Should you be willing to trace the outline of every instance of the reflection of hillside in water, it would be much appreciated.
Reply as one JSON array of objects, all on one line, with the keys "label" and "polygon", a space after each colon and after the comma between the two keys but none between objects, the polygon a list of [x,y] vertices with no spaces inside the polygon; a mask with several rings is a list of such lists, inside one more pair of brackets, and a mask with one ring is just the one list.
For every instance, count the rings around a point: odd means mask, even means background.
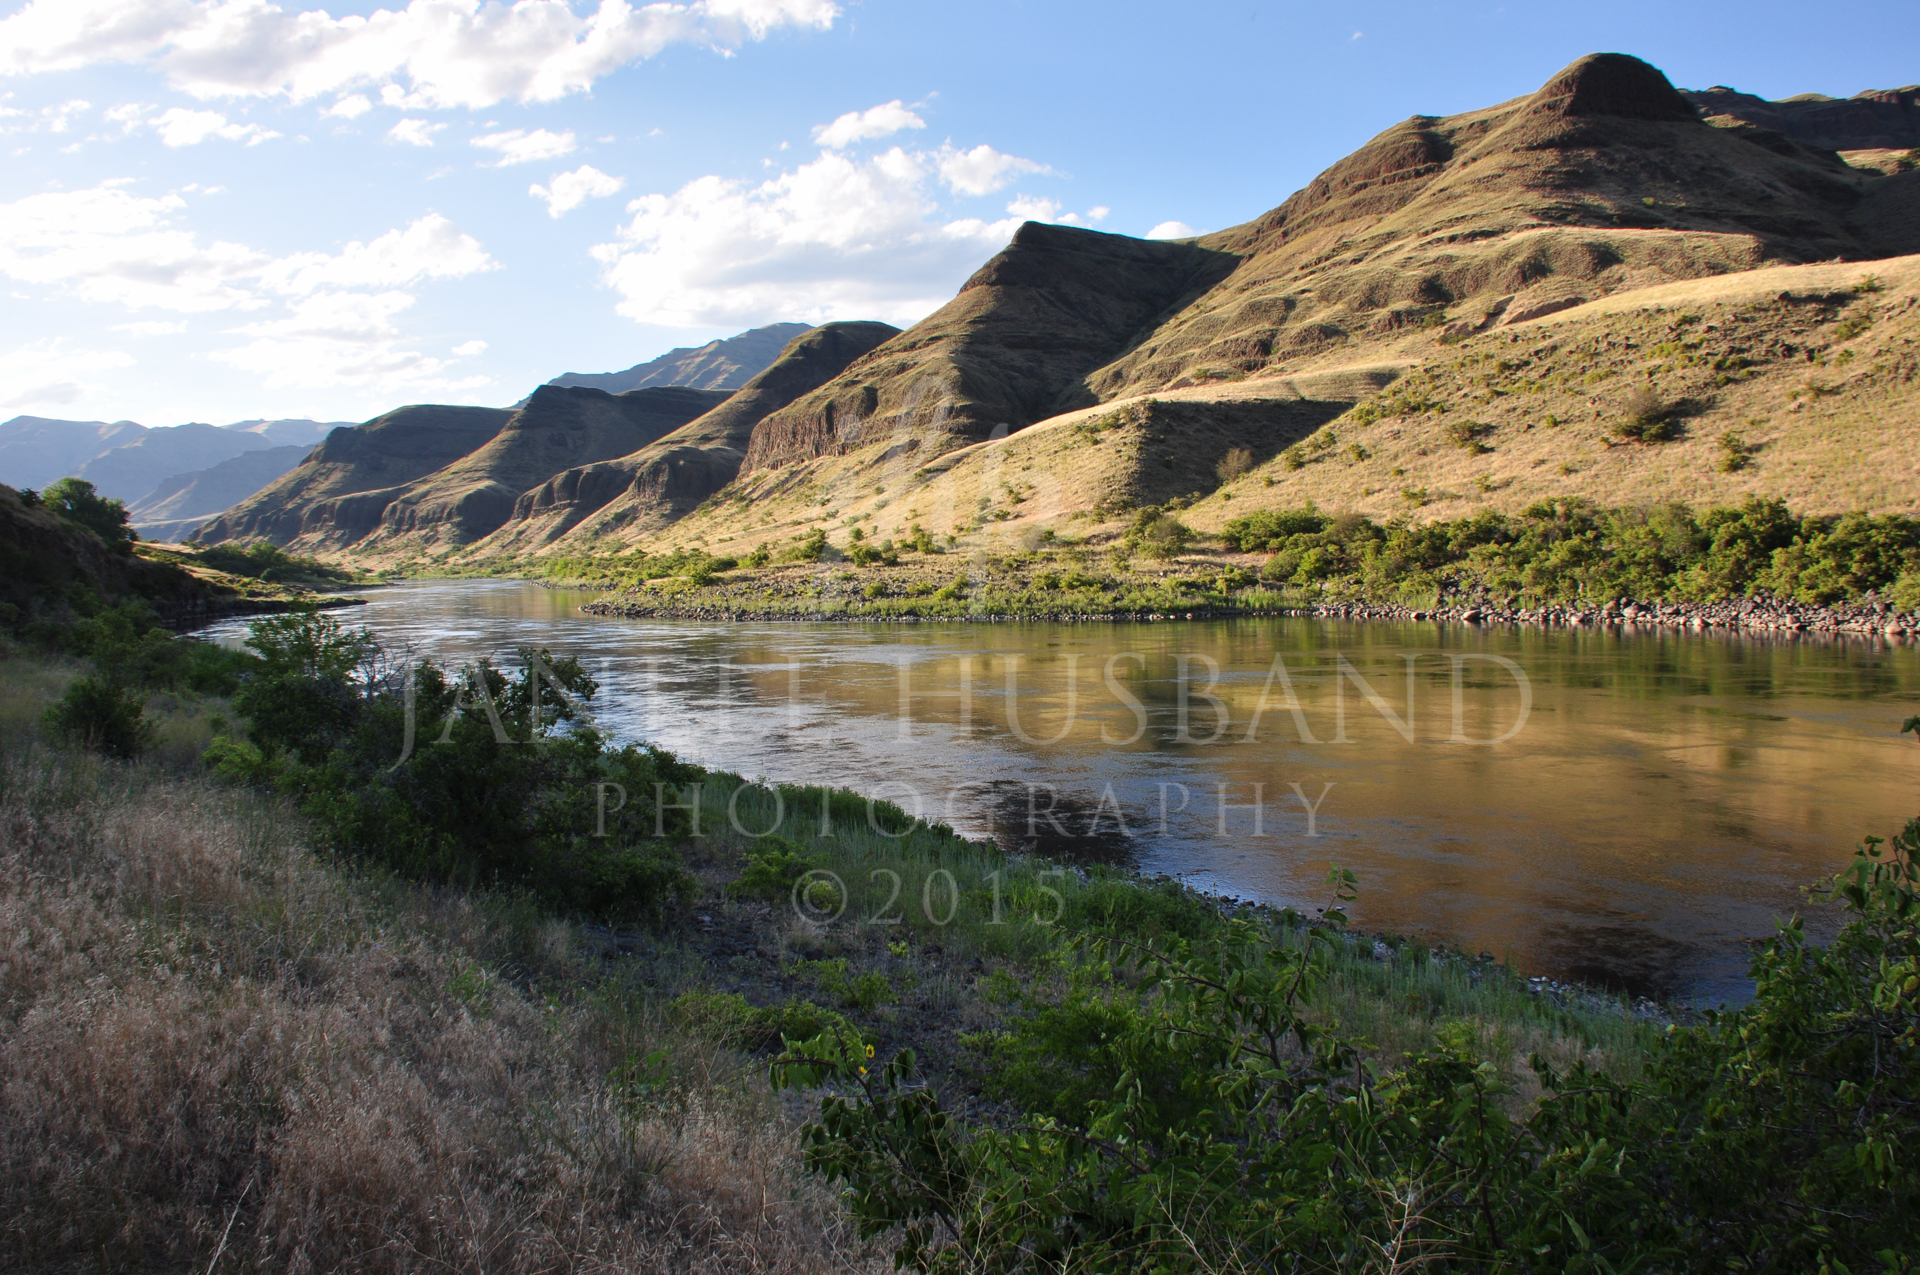
[{"label": "reflection of hillside in water", "polygon": [[[1737,994],[1748,938],[1771,933],[1773,918],[1804,905],[1798,888],[1843,862],[1860,835],[1896,829],[1914,804],[1914,759],[1893,733],[1920,694],[1920,653],[1906,649],[1716,639],[1263,620],[1150,625],[710,625],[581,617],[577,596],[492,581],[381,590],[365,614],[375,631],[453,661],[531,643],[581,655],[602,681],[601,720],[623,736],[649,739],[700,762],[758,777],[842,784],[1009,845],[1075,862],[1112,862],[1181,875],[1229,893],[1315,907],[1330,859],[1361,873],[1360,925],[1448,938],[1544,970],[1661,989]],[[1522,730],[1497,746],[1447,742],[1497,737],[1516,723],[1522,694],[1503,665],[1469,657],[1459,668],[1456,730],[1454,658],[1491,655],[1524,669],[1533,700]]]}]

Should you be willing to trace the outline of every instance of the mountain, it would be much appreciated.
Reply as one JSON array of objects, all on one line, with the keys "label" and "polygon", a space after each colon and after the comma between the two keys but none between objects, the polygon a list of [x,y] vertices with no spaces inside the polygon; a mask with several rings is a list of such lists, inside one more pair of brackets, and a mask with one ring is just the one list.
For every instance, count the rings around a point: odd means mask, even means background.
[{"label": "mountain", "polygon": [[18,415],[0,425],[0,480],[19,488],[39,489],[63,477],[72,476],[93,457],[143,436],[147,428],[131,421],[106,422],[80,422]]},{"label": "mountain", "polygon": [[1082,378],[1121,353],[1140,330],[1170,309],[1192,300],[1233,269],[1236,258],[1188,243],[1146,241],[1074,228],[1026,223],[1006,249],[969,278],[953,301],[878,349],[832,381],[760,421],[749,442],[743,471],[773,468],[894,439],[929,456],[1093,401]]},{"label": "mountain", "polygon": [[[1691,353],[1632,367],[1643,385],[1667,364],[1679,410],[1696,411],[1697,465],[1717,475],[1713,438],[1807,399],[1805,352],[1834,344],[1817,334],[1856,298],[1874,313],[1899,313],[1907,273],[1884,272],[1886,301],[1838,287],[1819,305],[1770,300],[1762,347],[1696,337],[1602,306],[1692,281],[1732,281],[1796,263],[1881,260],[1920,251],[1920,220],[1911,215],[1920,175],[1854,168],[1830,151],[1728,115],[1707,120],[1656,68],[1621,54],[1584,57],[1526,97],[1449,117],[1419,116],[1388,129],[1261,218],[1180,244],[1154,245],[1070,228],[1028,225],[941,310],[754,428],[741,474],[715,501],[647,539],[650,549],[741,541],[749,507],[756,537],[776,540],[858,516],[884,537],[914,522],[960,535],[1074,515],[1103,522],[1132,503],[1206,499],[1223,487],[1215,466],[1242,447],[1271,499],[1301,503],[1331,485],[1351,507],[1392,515],[1445,500],[1467,506],[1589,491],[1616,471],[1625,490],[1759,491],[1787,475],[1761,463],[1704,481],[1671,470],[1658,448],[1621,447],[1609,432],[1630,387],[1614,326],[1653,347],[1718,348],[1719,367],[1700,369]],[[1429,429],[1405,448],[1346,443],[1349,421],[1404,407],[1392,386],[1410,375],[1450,388],[1447,421],[1470,435],[1538,408],[1581,428],[1527,440],[1525,474],[1453,473],[1474,452]],[[1459,373],[1457,345],[1516,345],[1558,313],[1595,345],[1527,355],[1532,380],[1518,387],[1506,355],[1481,372]],[[1848,507],[1856,490],[1884,507],[1887,489],[1808,434],[1803,445],[1820,466],[1793,477],[1814,507]],[[1760,415],[1761,390],[1715,385],[1714,377],[1767,380],[1775,407]],[[1780,455],[1798,447],[1805,413],[1780,420]],[[1893,422],[1867,389],[1851,389],[1867,419]],[[1898,427],[1874,443],[1920,450]],[[1850,267],[1848,288],[1875,272]]]},{"label": "mountain", "polygon": [[549,382],[553,386],[597,388],[613,394],[650,387],[683,386],[704,390],[737,389],[767,367],[793,338],[808,330],[809,325],[790,322],[764,326],[696,348],[676,348],[650,361],[619,372],[600,374],[567,373]]},{"label": "mountain", "polygon": [[209,424],[191,423],[173,427],[149,428],[141,437],[95,456],[80,467],[74,475],[93,483],[98,493],[134,504],[172,476],[204,469],[246,452],[272,448],[272,442],[258,434],[224,429]]},{"label": "mountain", "polygon": [[377,530],[355,549],[361,552],[419,552],[459,547],[483,538],[507,521],[520,494],[558,471],[626,454],[653,442],[727,400],[729,391],[657,386],[614,395],[594,388],[544,385],[480,449],[409,485],[383,512]]},{"label": "mountain", "polygon": [[831,379],[900,331],[879,322],[837,322],[806,330],[792,339],[775,361],[719,406],[645,447],[617,459],[566,469],[518,497],[511,519],[475,551],[522,551],[552,544],[579,527],[586,542],[614,532],[650,529],[669,524],[730,483],[740,470],[753,429],[763,418]]},{"label": "mountain", "polygon": [[1870,90],[1842,100],[1818,94],[1806,94],[1774,102],[1724,86],[1685,92],[1686,96],[1711,123],[1736,121],[1772,131],[1809,145],[1839,152],[1882,149],[1905,150],[1920,148],[1920,85],[1890,90]]},{"label": "mountain", "polygon": [[203,424],[150,428],[127,420],[110,424],[21,416],[0,424],[0,479],[24,487],[40,488],[62,477],[75,476],[90,480],[102,494],[132,503],[145,499],[159,485],[250,451],[295,444],[311,447],[341,422],[325,423],[308,420],[251,420],[220,427]]},{"label": "mountain", "polygon": [[301,462],[313,449],[313,444],[291,444],[243,453],[207,468],[171,476],[129,509],[131,523],[144,540],[182,541],[199,525],[271,484]]},{"label": "mountain", "polygon": [[[433,465],[373,478],[348,502],[301,474],[329,472],[320,455],[201,534],[264,535],[313,551],[485,561],[598,548],[772,544],[860,521],[870,536],[901,538],[912,525],[968,543],[1077,522],[1074,534],[1110,538],[1131,509],[1174,501],[1204,530],[1256,501],[1425,518],[1580,494],[1631,502],[1788,494],[1807,510],[1912,507],[1911,460],[1920,450],[1920,366],[1903,343],[1919,333],[1920,174],[1890,162],[1858,163],[1725,109],[1709,116],[1651,65],[1623,54],[1594,54],[1567,67],[1530,95],[1453,116],[1417,116],[1387,129],[1262,216],[1218,232],[1169,243],[1029,222],[940,309],[903,333],[872,325],[828,325],[724,404],[622,447],[613,397],[585,387],[543,387],[515,420]],[[1815,137],[1818,142],[1885,140],[1905,91],[1875,96]],[[1663,445],[1616,427],[1654,419]],[[1812,119],[1791,101],[1783,120]]]},{"label": "mountain", "polygon": [[541,386],[520,410],[423,406],[404,407],[358,427],[336,430],[300,466],[199,529],[195,539],[202,544],[262,538],[309,553],[353,552],[403,556],[456,549],[488,535],[510,517],[519,494],[565,468],[624,455],[652,442],[726,400],[729,392],[660,386],[614,395],[593,388]]},{"label": "mountain", "polygon": [[357,426],[335,429],[299,466],[198,529],[197,543],[265,539],[281,545],[298,543],[303,552],[338,552],[375,529],[388,504],[409,484],[467,456],[492,439],[515,413],[507,409],[416,404],[396,409]]},{"label": "mountain", "polygon": [[255,419],[233,423],[223,427],[232,431],[256,434],[276,446],[301,445],[309,448],[318,444],[332,429],[349,426],[354,422],[340,421],[322,422],[302,418],[298,419]]}]

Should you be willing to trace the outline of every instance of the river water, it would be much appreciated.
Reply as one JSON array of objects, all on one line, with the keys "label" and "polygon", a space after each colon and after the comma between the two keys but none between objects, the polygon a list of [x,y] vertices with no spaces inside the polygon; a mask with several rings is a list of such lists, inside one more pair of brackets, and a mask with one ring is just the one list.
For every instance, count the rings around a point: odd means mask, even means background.
[{"label": "river water", "polygon": [[[1800,888],[1845,862],[1862,834],[1889,834],[1920,809],[1920,750],[1897,730],[1920,706],[1920,651],[1910,645],[1600,631],[1484,630],[1455,625],[1275,619],[1076,625],[714,623],[590,617],[577,608],[596,595],[501,581],[456,581],[377,588],[347,621],[449,665],[530,645],[579,656],[602,685],[595,713],[619,738],[648,740],[700,764],[770,780],[834,784],[886,799],[967,832],[1070,859],[1118,862],[1226,893],[1309,909],[1325,903],[1324,873],[1336,861],[1360,875],[1356,923],[1506,955],[1525,970],[1713,1003],[1745,999],[1749,944],[1804,901]],[[224,641],[244,638],[244,621],[209,631]],[[1811,910],[1812,931],[1830,930],[1831,908]]]}]

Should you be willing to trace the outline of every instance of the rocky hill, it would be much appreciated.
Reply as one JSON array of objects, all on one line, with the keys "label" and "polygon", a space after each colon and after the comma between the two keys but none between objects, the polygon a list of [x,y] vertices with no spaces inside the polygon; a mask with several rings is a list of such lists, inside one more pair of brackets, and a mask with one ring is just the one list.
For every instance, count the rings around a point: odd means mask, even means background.
[{"label": "rocky hill", "polygon": [[693,348],[676,348],[654,359],[619,372],[600,374],[567,373],[548,383],[556,386],[597,388],[612,394],[651,387],[680,386],[708,390],[736,390],[772,363],[790,341],[809,329],[806,323],[776,323]]},{"label": "rocky hill", "polygon": [[1732,120],[1767,129],[1812,146],[1842,152],[1857,150],[1909,150],[1920,147],[1920,84],[1892,90],[1870,90],[1842,100],[1819,94],[1805,94],[1779,101],[1771,101],[1724,86],[1685,92],[1689,100],[1712,122]]},{"label": "rocky hill", "polygon": [[262,539],[284,546],[296,544],[305,552],[339,552],[373,531],[388,506],[407,485],[465,457],[495,437],[514,413],[506,409],[417,405],[399,408],[356,427],[336,429],[297,468],[201,527],[195,539],[203,544]]},{"label": "rocky hill", "polygon": [[729,391],[660,386],[612,395],[596,388],[541,386],[485,446],[410,485],[383,510],[378,526],[355,548],[363,554],[426,554],[467,546],[489,535],[512,517],[519,496],[559,471],[628,454],[655,441],[729,399]]},{"label": "rocky hill", "polygon": [[900,331],[890,325],[876,322],[841,322],[805,330],[790,341],[777,359],[721,405],[648,445],[618,459],[567,469],[519,496],[510,520],[474,552],[528,552],[565,540],[588,546],[608,536],[638,534],[668,526],[730,483],[739,472],[755,428],[765,417],[822,385]]}]

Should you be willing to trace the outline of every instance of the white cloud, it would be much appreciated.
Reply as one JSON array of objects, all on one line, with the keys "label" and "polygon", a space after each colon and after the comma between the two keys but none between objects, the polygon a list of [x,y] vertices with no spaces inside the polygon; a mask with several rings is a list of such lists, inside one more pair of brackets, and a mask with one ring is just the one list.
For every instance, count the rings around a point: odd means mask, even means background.
[{"label": "white cloud", "polygon": [[757,185],[708,175],[670,194],[652,194],[633,200],[619,241],[595,247],[608,283],[622,295],[619,313],[644,322],[690,326],[758,323],[780,318],[880,318],[903,324],[915,321],[948,300],[959,283],[988,256],[1007,244],[1018,220],[943,219],[936,203],[937,157],[917,156],[896,147],[861,162],[833,150]]},{"label": "white cloud", "polygon": [[515,129],[473,138],[472,145],[495,151],[501,156],[494,166],[504,167],[516,164],[558,158],[576,150],[576,136],[571,130],[556,133],[543,129],[528,130]]},{"label": "white cloud", "polygon": [[[0,273],[22,282],[62,288],[86,300],[182,313],[229,311],[259,316],[235,331],[250,341],[210,356],[233,367],[261,374],[269,387],[359,385],[382,389],[461,390],[475,383],[440,378],[445,362],[420,354],[392,320],[415,301],[406,286],[430,280],[458,278],[498,267],[481,245],[439,214],[428,214],[366,242],[352,241],[337,253],[310,252],[278,257],[229,241],[202,243],[196,233],[173,224],[187,204],[179,195],[141,198],[116,181],[87,190],[36,195],[0,206]],[[138,335],[161,335],[175,325],[159,323],[129,325]]]},{"label": "white cloud", "polygon": [[185,332],[188,326],[185,321],[140,321],[128,324],[114,325],[113,330],[126,332],[142,337],[172,335]]},{"label": "white cloud", "polygon": [[194,145],[216,136],[226,140],[245,140],[252,146],[282,135],[277,132],[265,129],[257,125],[242,125],[229,122],[224,115],[213,111],[196,111],[176,107],[168,110],[151,122],[163,144],[169,147],[180,147]]},{"label": "white cloud", "polygon": [[[79,98],[62,103],[43,107],[38,110],[25,110],[0,104],[0,134],[33,131],[60,133],[68,132],[75,118],[91,109],[91,103]],[[11,98],[9,94],[0,99],[1,104]]]},{"label": "white cloud", "polygon": [[351,94],[335,102],[333,106],[322,112],[323,116],[353,119],[372,110],[372,102],[364,94]]},{"label": "white cloud", "polygon": [[554,174],[549,187],[536,184],[529,186],[530,195],[547,201],[549,215],[556,219],[589,199],[610,196],[625,187],[624,179],[606,174],[588,165],[583,165],[576,170]]},{"label": "white cloud", "polygon": [[949,145],[943,146],[936,158],[941,181],[956,193],[972,196],[982,196],[1004,188],[1020,173],[1040,174],[1052,172],[1047,165],[1002,153],[984,143],[967,151],[958,150]]},{"label": "white cloud", "polygon": [[474,339],[454,347],[450,352],[455,356],[461,358],[474,357],[484,352],[488,347],[488,343],[483,340]]},{"label": "white cloud", "polygon": [[1008,213],[1020,219],[1047,222],[1059,221],[1062,206],[1058,201],[1021,195],[1009,202],[1007,208]]},{"label": "white cloud", "polygon": [[1200,232],[1183,222],[1176,220],[1169,220],[1158,224],[1146,233],[1145,238],[1152,239],[1172,239],[1191,238]]},{"label": "white cloud", "polygon": [[121,351],[65,350],[58,339],[37,341],[0,355],[0,412],[11,413],[34,407],[50,408],[76,402],[99,385],[91,379],[102,372],[131,365],[135,360]]},{"label": "white cloud", "polygon": [[387,136],[390,141],[421,147],[429,147],[433,145],[432,137],[434,133],[448,127],[443,123],[432,123],[418,118],[407,118],[399,121],[389,130]]},{"label": "white cloud", "polygon": [[861,112],[851,112],[840,116],[830,124],[817,126],[812,131],[812,138],[820,146],[832,149],[841,149],[859,141],[885,137],[906,128],[922,129],[926,123],[897,99]]},{"label": "white cloud", "polygon": [[320,253],[294,254],[276,261],[259,273],[264,282],[282,292],[299,295],[325,287],[392,287],[430,278],[458,278],[499,268],[478,241],[460,231],[452,222],[438,214],[427,214],[401,230],[392,230],[368,243],[351,242],[337,256]]},{"label": "white cloud", "polygon": [[404,8],[335,18],[323,9],[291,11],[262,0],[34,0],[0,22],[0,74],[33,74],[114,62],[153,62],[165,70],[174,86],[200,98],[282,95],[297,101],[369,86],[410,84],[410,101],[421,106],[482,108],[507,99],[548,101],[589,89],[596,79],[676,44],[703,45],[726,52],[785,27],[828,29],[841,11],[832,0],[702,0],[634,6],[627,0],[602,0],[592,14],[580,15],[569,0],[519,0],[511,5],[470,0],[411,0]]},{"label": "white cloud", "polygon": [[1096,223],[1104,221],[1111,211],[1110,207],[1106,206],[1095,206],[1088,211],[1089,218]]}]

